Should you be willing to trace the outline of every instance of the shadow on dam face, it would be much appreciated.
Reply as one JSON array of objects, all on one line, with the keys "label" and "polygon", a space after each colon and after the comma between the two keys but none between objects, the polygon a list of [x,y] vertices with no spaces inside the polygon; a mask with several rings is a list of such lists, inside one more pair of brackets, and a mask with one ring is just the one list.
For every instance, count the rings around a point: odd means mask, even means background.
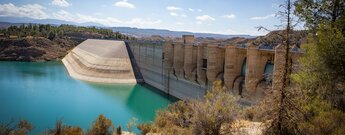
[{"label": "shadow on dam face", "polygon": [[143,83],[144,81],[144,79],[141,72],[139,67],[137,63],[136,62],[135,58],[131,49],[128,42],[125,42],[126,47],[131,63],[133,72],[134,72],[135,77],[137,81],[137,83]]}]

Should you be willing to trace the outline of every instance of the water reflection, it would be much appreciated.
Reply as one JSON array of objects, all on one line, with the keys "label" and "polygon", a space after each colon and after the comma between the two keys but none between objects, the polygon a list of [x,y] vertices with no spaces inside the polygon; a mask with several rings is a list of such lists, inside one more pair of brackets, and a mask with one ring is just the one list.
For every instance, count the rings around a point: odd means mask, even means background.
[{"label": "water reflection", "polygon": [[[157,89],[154,88],[144,84],[120,84],[116,85],[104,84],[86,83],[90,86],[103,93],[107,96],[112,97],[110,98],[117,101],[115,102],[122,102],[127,105],[127,106],[131,111],[131,112],[135,113],[138,118],[141,122],[153,120],[154,117],[157,110],[157,108],[159,108],[163,109],[169,103],[177,101],[178,99],[170,96],[170,97]],[[159,95],[161,96],[156,96]]]}]

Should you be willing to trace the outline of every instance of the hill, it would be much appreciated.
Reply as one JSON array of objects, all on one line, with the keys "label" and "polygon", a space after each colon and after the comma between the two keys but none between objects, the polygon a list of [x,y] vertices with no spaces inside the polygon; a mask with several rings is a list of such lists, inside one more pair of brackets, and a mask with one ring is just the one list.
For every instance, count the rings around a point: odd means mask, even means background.
[{"label": "hill", "polygon": [[158,35],[164,37],[182,37],[182,35],[193,35],[196,37],[208,38],[223,39],[227,39],[235,37],[251,38],[255,38],[255,36],[245,35],[226,35],[222,34],[204,33],[197,33],[182,31],[173,31],[161,29],[145,29],[126,27],[111,27],[112,30],[115,31],[133,36],[138,37],[152,37],[150,36]]},{"label": "hill", "polygon": [[[127,36],[117,32],[113,32],[109,29],[101,29],[93,27],[78,27],[70,25],[65,25],[55,26],[47,24],[47,25],[39,24],[41,25],[29,24],[17,24],[0,29],[0,60],[9,61],[45,61],[58,60],[62,58],[66,55],[68,51],[83,41],[87,39],[127,39],[131,39]],[[4,25],[10,25],[7,23],[1,23]]]}]

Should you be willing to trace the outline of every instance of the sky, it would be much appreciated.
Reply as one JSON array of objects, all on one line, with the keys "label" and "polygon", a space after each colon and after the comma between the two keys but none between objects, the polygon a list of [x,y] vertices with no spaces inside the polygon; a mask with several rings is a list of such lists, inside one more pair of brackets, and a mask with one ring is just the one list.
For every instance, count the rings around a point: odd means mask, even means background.
[{"label": "sky", "polygon": [[274,15],[280,10],[279,5],[283,4],[285,0],[0,0],[0,16],[27,17],[35,19],[56,19],[81,23],[88,22],[95,22],[106,26],[119,27],[133,27],[144,28],[165,29],[177,31],[203,32],[207,33],[228,34],[237,34],[264,35],[268,31],[258,31],[257,26],[264,26],[270,29],[276,29],[276,25],[281,24],[280,20]]}]

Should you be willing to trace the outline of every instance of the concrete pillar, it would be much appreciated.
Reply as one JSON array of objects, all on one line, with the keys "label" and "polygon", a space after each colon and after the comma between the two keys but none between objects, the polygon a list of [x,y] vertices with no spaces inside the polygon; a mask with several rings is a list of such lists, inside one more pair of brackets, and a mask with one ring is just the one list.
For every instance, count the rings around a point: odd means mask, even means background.
[{"label": "concrete pillar", "polygon": [[228,90],[232,90],[234,86],[234,83],[235,79],[241,75],[241,72],[244,59],[246,57],[244,52],[243,55],[240,51],[242,50],[237,49],[236,46],[230,45],[226,47],[225,55],[224,74],[224,83],[226,87]]},{"label": "concrete pillar", "polygon": [[207,80],[206,75],[206,69],[203,68],[203,59],[206,59],[207,61],[207,53],[204,52],[207,52],[207,44],[205,43],[201,43],[203,44],[199,44],[197,48],[197,79],[198,83],[202,85],[206,85]]},{"label": "concrete pillar", "polygon": [[261,55],[257,47],[253,45],[249,45],[247,51],[247,57],[246,74],[245,79],[246,91],[247,91],[249,95],[251,95],[255,94],[256,90],[256,87],[259,82],[263,77],[264,70],[266,63],[267,60],[263,57]]},{"label": "concrete pillar", "polygon": [[177,42],[175,43],[174,44],[174,60],[173,65],[175,73],[175,75],[179,78],[184,78],[184,68],[183,70],[184,62],[184,46],[181,42]]},{"label": "concrete pillar", "polygon": [[192,74],[194,68],[195,70],[196,66],[196,58],[192,57],[194,56],[193,52],[194,44],[195,38],[194,40],[194,35],[184,35],[182,36],[184,47],[184,63],[183,67],[184,71],[184,77],[189,80],[192,81],[194,81],[195,80]]},{"label": "concrete pillar", "polygon": [[212,44],[208,45],[207,58],[207,72],[206,72],[208,80],[210,83],[214,82],[217,78],[219,74],[223,73],[224,65],[224,55],[225,49],[223,48],[219,48],[217,44],[215,43],[210,43]]},{"label": "concrete pillar", "polygon": [[194,40],[194,35],[183,35],[182,37],[183,39],[183,43],[186,44],[194,44],[195,38]]},{"label": "concrete pillar", "polygon": [[285,46],[281,45],[279,45],[275,47],[275,52],[274,67],[273,78],[272,85],[272,89],[275,90],[280,90],[282,88],[283,84],[283,80],[282,75],[283,77],[283,72],[285,69]]},{"label": "concrete pillar", "polygon": [[184,72],[185,78],[189,80],[193,80],[192,73],[194,68],[195,69],[196,67],[196,63],[195,65],[196,60],[193,60],[193,51],[194,45],[190,43],[185,43],[184,46],[184,55],[185,53],[184,62]]},{"label": "concrete pillar", "polygon": [[197,60],[198,54],[198,47],[194,45],[193,48],[193,53],[192,64],[193,66],[191,80],[192,80],[196,82],[197,82],[197,64],[198,58]]}]

